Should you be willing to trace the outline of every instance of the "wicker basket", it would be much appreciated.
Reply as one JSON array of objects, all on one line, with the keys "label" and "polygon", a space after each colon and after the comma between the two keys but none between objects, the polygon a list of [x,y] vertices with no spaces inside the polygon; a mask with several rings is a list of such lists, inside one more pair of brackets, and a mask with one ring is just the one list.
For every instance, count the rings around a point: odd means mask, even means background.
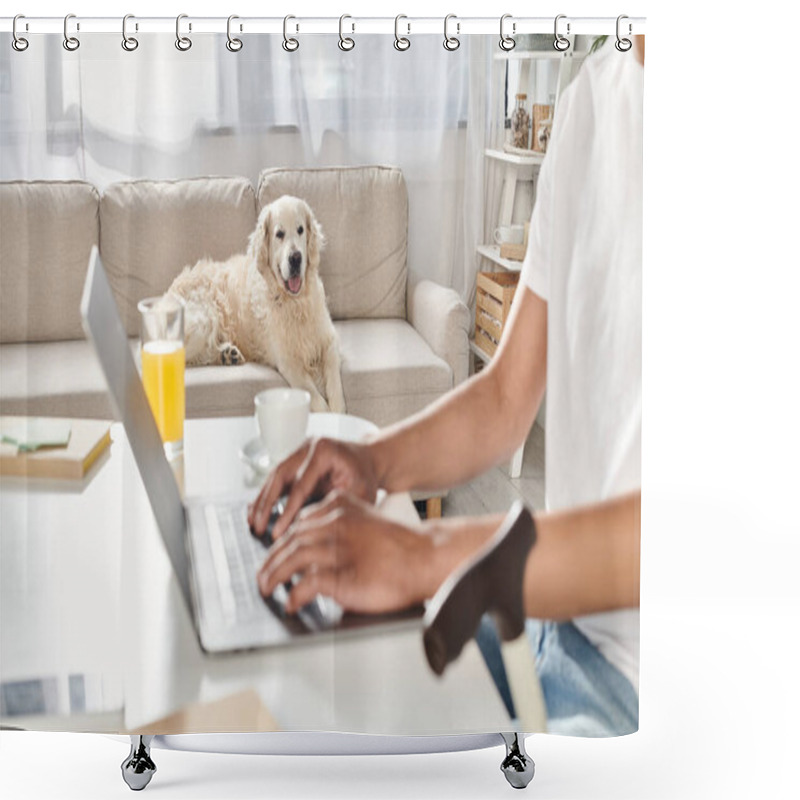
[{"label": "wicker basket", "polygon": [[475,343],[483,352],[490,356],[494,355],[500,342],[504,327],[509,315],[513,299],[519,279],[519,272],[479,272],[477,276]]}]

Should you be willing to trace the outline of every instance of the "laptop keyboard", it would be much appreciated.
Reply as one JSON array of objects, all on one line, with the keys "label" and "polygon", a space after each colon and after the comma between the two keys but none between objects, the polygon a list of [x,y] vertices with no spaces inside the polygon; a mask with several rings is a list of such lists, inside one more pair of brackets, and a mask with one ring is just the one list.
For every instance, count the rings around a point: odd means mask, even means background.
[{"label": "laptop keyboard", "polygon": [[266,557],[267,549],[249,531],[246,506],[238,503],[229,505],[205,505],[204,510],[210,548],[218,585],[223,613],[228,621],[244,620],[253,617],[254,612],[264,607],[257,585],[256,576]]},{"label": "laptop keyboard", "polygon": [[[249,532],[246,506],[240,503],[224,504],[215,503],[203,506],[211,555],[216,576],[222,610],[227,623],[250,621],[264,612],[264,601],[259,592],[256,577],[268,553],[268,548]],[[334,626],[342,619],[343,610],[333,599],[319,596],[297,611],[297,616],[308,630],[324,630]],[[283,613],[292,583],[296,583],[300,576],[294,576],[288,584],[278,585],[272,595],[272,599]],[[278,518],[276,512],[270,523]]]}]

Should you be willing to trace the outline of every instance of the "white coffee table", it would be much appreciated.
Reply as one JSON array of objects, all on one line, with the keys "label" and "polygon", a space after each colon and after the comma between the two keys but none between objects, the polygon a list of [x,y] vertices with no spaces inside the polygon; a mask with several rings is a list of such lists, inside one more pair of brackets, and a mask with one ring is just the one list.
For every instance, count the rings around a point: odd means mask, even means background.
[{"label": "white coffee table", "polygon": [[[420,630],[405,630],[380,635],[344,636],[289,647],[211,658],[202,654],[139,482],[132,480],[123,532],[122,616],[127,621],[125,727],[136,730],[190,703],[213,702],[247,688],[255,690],[281,730],[317,730],[400,735],[471,733],[508,727],[508,717],[474,644],[442,680],[434,676],[426,663]],[[185,495],[226,494],[248,488],[254,497],[264,478],[240,463],[239,448],[257,433],[253,417],[192,421],[187,424],[184,459]],[[312,434],[359,433],[361,425],[338,415],[311,415],[309,430]],[[412,524],[418,519],[408,494],[386,496],[381,505],[385,514]]]},{"label": "white coffee table", "polygon": [[[3,717],[1,723],[25,728],[112,731],[141,729],[190,705],[216,702],[245,690],[254,690],[280,730],[318,730],[400,735],[484,732],[508,728],[508,717],[475,645],[471,645],[441,680],[427,666],[419,630],[341,637],[286,648],[215,657],[203,655],[175,579],[122,428],[115,423],[111,451],[83,485],[3,479],[0,494],[2,521],[2,604],[0,608],[0,673],[3,681],[53,679],[58,698],[39,713]],[[238,451],[256,432],[254,417],[189,420],[186,426],[183,480],[186,495],[257,491],[263,479],[242,463]],[[311,415],[310,431],[315,434],[355,434],[358,424],[335,415]],[[381,505],[385,512],[409,523],[418,519],[411,499],[406,495],[388,495]],[[74,686],[84,675],[85,711],[69,706],[70,675]]]},{"label": "white coffee table", "polygon": [[[207,751],[266,753],[431,752],[494,746],[505,740],[508,755],[503,768],[510,782],[531,780],[533,764],[524,754],[523,740],[508,732],[512,724],[473,641],[441,679],[434,676],[425,659],[420,628],[336,636],[282,648],[210,657],[202,652],[156,525],[121,424],[113,425],[111,449],[81,484],[3,478],[0,482],[0,557],[2,565],[0,608],[0,674],[4,683],[23,682],[47,697],[38,709],[0,715],[0,724],[23,729],[177,734],[131,736],[135,766],[126,758],[125,780],[147,784],[153,771],[139,768],[152,746]],[[263,479],[243,463],[238,452],[256,433],[254,417],[188,420],[181,481],[187,495],[249,491],[254,498]],[[311,435],[361,436],[365,427],[351,418],[312,414],[309,428]],[[412,524],[418,519],[409,495],[385,496],[380,507],[393,518]],[[224,716],[229,733],[219,734],[219,716]]]}]

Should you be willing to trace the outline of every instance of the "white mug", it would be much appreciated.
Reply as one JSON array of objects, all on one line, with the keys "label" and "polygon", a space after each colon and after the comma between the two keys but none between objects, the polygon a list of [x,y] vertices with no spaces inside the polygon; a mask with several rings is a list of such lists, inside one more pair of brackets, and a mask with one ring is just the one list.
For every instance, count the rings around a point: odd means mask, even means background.
[{"label": "white mug", "polygon": [[522,244],[524,240],[524,226],[520,224],[514,225],[500,225],[494,232],[494,239],[497,244]]},{"label": "white mug", "polygon": [[274,388],[260,392],[255,398],[256,415],[260,438],[272,464],[276,464],[291,454],[302,444],[306,437],[310,404],[310,395],[306,390],[290,388]]}]

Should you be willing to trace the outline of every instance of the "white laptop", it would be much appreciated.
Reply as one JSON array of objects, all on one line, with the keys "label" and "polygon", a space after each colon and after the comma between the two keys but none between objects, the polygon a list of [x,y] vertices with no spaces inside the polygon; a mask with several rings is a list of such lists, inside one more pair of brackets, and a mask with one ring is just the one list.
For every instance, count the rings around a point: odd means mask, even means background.
[{"label": "white laptop", "polygon": [[255,577],[266,556],[269,536],[259,540],[250,534],[247,519],[247,496],[222,498],[202,497],[182,499],[162,444],[97,247],[92,249],[81,305],[83,327],[98,356],[117,417],[121,419],[175,575],[193,619],[202,648],[209,653],[291,644],[307,640],[307,636],[335,632],[411,625],[420,626],[421,610],[382,616],[342,615],[341,610],[330,598],[318,597],[292,617],[284,612],[288,586],[280,586],[269,600],[261,597]]}]

